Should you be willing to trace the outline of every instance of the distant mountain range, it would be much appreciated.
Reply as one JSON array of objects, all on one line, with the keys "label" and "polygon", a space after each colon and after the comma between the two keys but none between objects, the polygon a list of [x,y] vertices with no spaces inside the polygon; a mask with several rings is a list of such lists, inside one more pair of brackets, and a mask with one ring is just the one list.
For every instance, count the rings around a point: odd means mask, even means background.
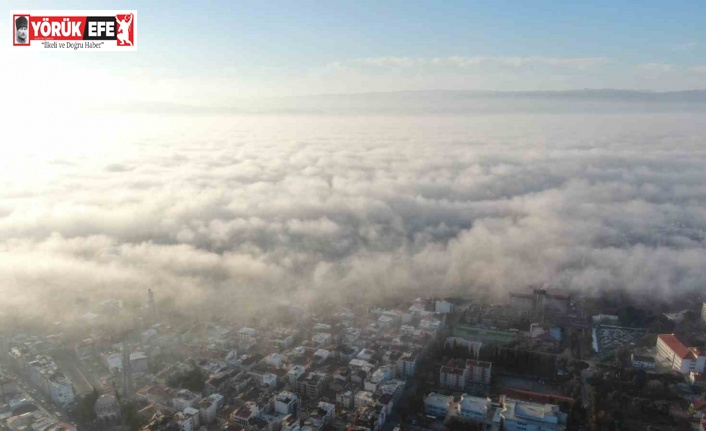
[{"label": "distant mountain range", "polygon": [[193,113],[274,114],[278,113],[317,114],[417,114],[510,113],[564,113],[663,112],[706,112],[706,90],[698,90],[667,92],[656,92],[608,89],[582,89],[565,91],[464,91],[442,90],[382,92],[343,94],[324,94],[301,96],[250,98],[234,99],[227,103],[209,106],[154,102],[140,102],[96,107],[100,111],[142,112],[161,113]]}]

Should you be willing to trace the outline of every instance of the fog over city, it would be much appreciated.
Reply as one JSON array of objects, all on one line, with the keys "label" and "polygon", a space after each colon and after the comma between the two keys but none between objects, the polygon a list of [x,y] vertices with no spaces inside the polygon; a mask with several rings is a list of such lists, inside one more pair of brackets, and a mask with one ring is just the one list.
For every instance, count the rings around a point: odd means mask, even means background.
[{"label": "fog over city", "polygon": [[57,118],[47,128],[17,122],[4,146],[9,155],[0,160],[0,280],[3,314],[67,320],[85,312],[85,306],[109,298],[143,303],[150,287],[163,305],[175,305],[187,313],[208,306],[214,312],[270,310],[275,301],[354,301],[365,303],[387,297],[486,293],[505,302],[508,292],[539,284],[589,294],[619,290],[640,299],[654,299],[703,288],[706,275],[704,232],[706,225],[706,115],[668,109],[663,112],[619,112],[584,115],[522,112],[488,115],[475,113],[394,115],[224,114],[83,115]]}]

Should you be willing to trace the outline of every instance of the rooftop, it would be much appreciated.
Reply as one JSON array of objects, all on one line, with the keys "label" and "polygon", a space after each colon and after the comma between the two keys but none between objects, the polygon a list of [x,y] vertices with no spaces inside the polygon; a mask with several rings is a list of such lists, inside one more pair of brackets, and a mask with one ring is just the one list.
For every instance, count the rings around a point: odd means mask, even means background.
[{"label": "rooftop", "polygon": [[698,350],[694,349],[690,349],[683,345],[681,341],[673,334],[659,334],[658,337],[661,340],[666,344],[668,348],[672,350],[676,355],[682,359],[694,359],[699,354]]}]

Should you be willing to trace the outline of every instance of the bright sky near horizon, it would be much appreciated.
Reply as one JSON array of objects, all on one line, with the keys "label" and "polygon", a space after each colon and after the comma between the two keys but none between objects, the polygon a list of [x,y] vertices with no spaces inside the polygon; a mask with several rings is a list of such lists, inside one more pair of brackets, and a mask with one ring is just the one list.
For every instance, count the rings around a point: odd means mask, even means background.
[{"label": "bright sky near horizon", "polygon": [[169,2],[128,1],[119,6],[138,10],[137,53],[24,52],[10,45],[12,31],[9,11],[23,9],[116,9],[115,1],[7,1],[5,19],[0,20],[0,32],[7,42],[2,45],[2,67],[2,104],[16,104],[40,94],[55,103],[124,103],[153,101],[185,104],[227,106],[233,98],[406,90],[558,90],[588,88],[612,88],[662,91],[706,88],[706,5],[703,1],[579,2],[530,1],[385,1],[263,1]]}]

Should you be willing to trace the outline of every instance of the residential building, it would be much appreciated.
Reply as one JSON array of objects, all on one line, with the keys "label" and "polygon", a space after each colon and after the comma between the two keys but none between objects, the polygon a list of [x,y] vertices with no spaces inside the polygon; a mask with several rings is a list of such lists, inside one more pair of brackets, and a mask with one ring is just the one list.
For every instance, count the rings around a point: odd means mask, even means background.
[{"label": "residential building", "polygon": [[3,374],[0,374],[0,402],[4,403],[8,401],[16,395],[21,392],[15,380]]},{"label": "residential building", "polygon": [[216,421],[219,409],[223,406],[224,402],[224,397],[219,394],[212,394],[207,397],[203,399],[199,402],[199,408],[200,422],[204,424],[208,424],[212,423]]},{"label": "residential building", "polygon": [[296,414],[298,410],[298,406],[299,402],[297,395],[293,393],[286,391],[281,392],[275,397],[274,408],[277,413],[286,415],[289,414]]},{"label": "residential building", "polygon": [[413,377],[415,374],[417,365],[420,360],[420,354],[416,351],[403,353],[398,359],[396,363],[396,369],[398,377]]},{"label": "residential building", "polygon": [[291,414],[286,416],[282,419],[280,431],[300,431],[301,429],[299,420],[296,415]]},{"label": "residential building", "polygon": [[46,376],[46,386],[48,389],[49,396],[54,403],[65,408],[74,402],[75,397],[72,384],[68,378],[57,372],[51,374]]},{"label": "residential building", "polygon": [[456,390],[462,390],[465,385],[465,367],[462,367],[459,363],[451,362],[446,365],[441,367],[440,372],[440,384],[442,387]]},{"label": "residential building", "polygon": [[326,333],[322,332],[323,333],[319,333],[315,334],[312,338],[312,341],[315,345],[316,347],[321,348],[325,347],[331,344],[333,339],[332,335],[330,333]]},{"label": "residential building", "polygon": [[435,312],[437,313],[448,314],[453,313],[454,309],[454,304],[448,301],[442,300],[441,301],[437,300],[435,303]]},{"label": "residential building", "polygon": [[345,409],[350,410],[354,408],[354,393],[352,390],[348,390],[336,394],[336,404]]},{"label": "residential building", "polygon": [[468,359],[466,362],[466,366],[464,370],[464,378],[465,386],[472,384],[490,384],[491,380],[491,375],[492,363],[490,362]]},{"label": "residential building", "polygon": [[299,379],[297,383],[297,389],[300,394],[310,399],[316,399],[320,397],[330,377],[326,373],[317,371],[306,374]]},{"label": "residential building", "polygon": [[394,377],[394,369],[389,366],[382,366],[377,369],[365,379],[364,384],[364,388],[366,391],[375,392],[380,385],[384,382]]},{"label": "residential building", "polygon": [[94,411],[98,420],[104,423],[114,422],[120,419],[121,415],[121,409],[116,397],[110,394],[104,394],[97,399],[94,405]]},{"label": "residential building", "polygon": [[256,417],[260,414],[260,410],[257,404],[253,402],[249,401],[241,406],[231,414],[231,419],[240,425],[244,427],[247,425],[249,420]]},{"label": "residential building", "polygon": [[130,354],[130,368],[133,373],[146,373],[148,370],[148,363],[146,354],[143,352],[134,352]]},{"label": "residential building", "polygon": [[375,402],[372,393],[368,391],[358,391],[354,397],[354,407],[359,408],[371,405]]},{"label": "residential building", "polygon": [[305,422],[305,428],[308,427],[315,431],[319,431],[328,423],[335,418],[335,405],[324,402],[319,402],[317,406],[311,410],[308,417]]},{"label": "residential building", "polygon": [[186,389],[178,390],[176,396],[172,400],[172,405],[176,410],[182,411],[188,407],[195,407],[201,399],[201,396]]},{"label": "residential building", "polygon": [[192,429],[197,430],[200,424],[200,411],[192,407],[188,407],[181,412],[190,423],[191,423]]},{"label": "residential building", "polygon": [[287,373],[289,384],[291,388],[296,389],[298,380],[302,376],[306,373],[306,368],[300,365],[296,365],[292,367]]}]

